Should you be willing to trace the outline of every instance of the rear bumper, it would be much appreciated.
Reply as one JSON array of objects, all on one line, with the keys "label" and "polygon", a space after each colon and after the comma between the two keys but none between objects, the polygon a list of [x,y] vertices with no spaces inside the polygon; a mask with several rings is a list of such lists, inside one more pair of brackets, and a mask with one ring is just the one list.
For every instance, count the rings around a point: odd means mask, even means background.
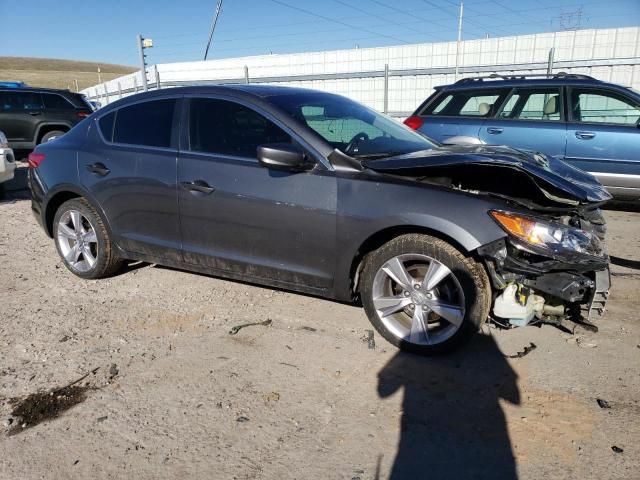
[{"label": "rear bumper", "polygon": [[43,209],[45,194],[45,190],[42,183],[39,178],[36,169],[30,168],[28,172],[28,184],[31,194],[31,209],[33,214],[41,228],[43,228],[48,235],[44,217],[44,207]]}]

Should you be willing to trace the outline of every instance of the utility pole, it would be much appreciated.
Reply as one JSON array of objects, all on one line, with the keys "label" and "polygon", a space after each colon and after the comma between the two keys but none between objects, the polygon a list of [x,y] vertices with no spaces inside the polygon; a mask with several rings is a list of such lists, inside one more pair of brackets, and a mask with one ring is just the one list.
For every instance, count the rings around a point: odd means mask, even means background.
[{"label": "utility pole", "polygon": [[204,60],[207,60],[207,58],[213,36],[219,16],[221,12],[222,6],[222,0],[218,0],[216,6],[215,12],[210,31],[208,41],[206,47],[204,56]]},{"label": "utility pole", "polygon": [[77,79],[74,79],[75,86],[76,92],[79,92],[79,88],[78,81]]},{"label": "utility pole", "polygon": [[101,70],[99,66],[97,67],[98,79],[98,84],[102,83],[101,76]]},{"label": "utility pole", "polygon": [[463,10],[464,8],[463,1],[461,0],[460,5],[459,15],[458,28],[458,34],[456,48],[456,54],[455,77],[456,82],[459,74],[459,59],[460,47],[462,38],[463,16]]},{"label": "utility pole", "polygon": [[145,49],[153,47],[153,43],[152,39],[143,38],[141,34],[137,34],[137,44],[139,52],[141,64],[143,91],[148,91],[147,76],[146,56],[144,52]]}]

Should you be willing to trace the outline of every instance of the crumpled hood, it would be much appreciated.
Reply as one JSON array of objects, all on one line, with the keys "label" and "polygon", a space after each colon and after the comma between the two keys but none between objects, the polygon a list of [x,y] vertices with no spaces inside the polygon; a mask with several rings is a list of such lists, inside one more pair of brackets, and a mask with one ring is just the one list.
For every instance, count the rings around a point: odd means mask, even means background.
[{"label": "crumpled hood", "polygon": [[[595,177],[556,158],[537,153],[515,149],[503,146],[487,146],[483,145],[463,146],[447,146],[376,160],[366,160],[362,162],[363,166],[372,170],[397,175],[415,177],[427,177],[431,175],[446,175],[473,171],[473,175],[466,182],[469,189],[475,188],[491,193],[510,195],[514,188],[513,181],[518,182],[518,176],[524,182],[523,174],[544,193],[544,196],[560,203],[564,200],[573,203],[601,203],[613,198]],[[520,174],[513,176],[514,171]],[[492,178],[489,183],[487,176]]]}]

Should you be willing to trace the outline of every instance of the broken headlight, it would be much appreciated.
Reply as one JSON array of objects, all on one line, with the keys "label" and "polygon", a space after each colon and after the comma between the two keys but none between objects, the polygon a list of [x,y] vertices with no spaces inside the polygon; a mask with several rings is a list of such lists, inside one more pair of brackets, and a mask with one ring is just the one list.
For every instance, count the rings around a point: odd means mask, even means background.
[{"label": "broken headlight", "polygon": [[563,224],[501,211],[489,211],[490,214],[504,230],[512,236],[528,245],[547,252],[559,254],[566,253],[580,253],[599,256],[603,254],[603,249],[600,240],[595,233],[576,228]]}]

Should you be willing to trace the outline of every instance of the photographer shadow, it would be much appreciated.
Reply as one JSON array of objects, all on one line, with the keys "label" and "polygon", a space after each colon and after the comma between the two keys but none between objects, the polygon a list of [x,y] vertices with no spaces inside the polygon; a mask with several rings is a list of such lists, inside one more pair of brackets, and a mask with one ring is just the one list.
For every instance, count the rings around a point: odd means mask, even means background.
[{"label": "photographer shadow", "polygon": [[378,374],[378,393],[381,398],[388,397],[404,387],[403,411],[400,438],[397,454],[389,478],[394,480],[419,479],[428,480],[451,479],[489,479],[496,480],[517,478],[516,464],[508,433],[505,416],[498,400],[502,399],[513,404],[520,404],[520,396],[517,384],[517,376],[490,335],[476,335],[472,342],[453,355],[439,358],[424,358],[405,353],[397,353]]}]

